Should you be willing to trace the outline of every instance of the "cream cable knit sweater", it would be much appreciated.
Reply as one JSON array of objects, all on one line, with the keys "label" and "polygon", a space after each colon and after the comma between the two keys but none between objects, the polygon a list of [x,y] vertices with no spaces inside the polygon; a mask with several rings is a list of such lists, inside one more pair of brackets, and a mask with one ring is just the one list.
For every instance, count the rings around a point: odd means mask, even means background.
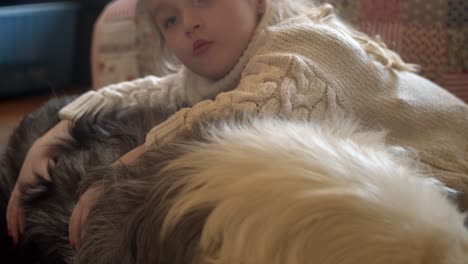
[{"label": "cream cable knit sweater", "polygon": [[[468,193],[468,108],[466,104],[430,81],[410,72],[398,71],[382,64],[369,55],[362,43],[355,38],[327,8],[321,8],[318,13],[296,17],[278,24],[264,19],[250,46],[233,71],[219,82],[210,82],[184,69],[175,75],[164,78],[151,77],[107,87],[97,92],[89,92],[61,111],[62,118],[76,118],[93,107],[101,108],[110,105],[163,104],[172,109],[176,109],[184,102],[194,107],[181,109],[165,122],[152,129],[147,137],[146,146],[161,144],[170,140],[180,131],[190,131],[194,124],[204,119],[242,111],[252,112],[261,116],[277,116],[315,121],[337,113],[348,113],[355,116],[367,127],[388,130],[391,143],[414,149],[431,170],[448,185]],[[468,195],[462,198],[464,206],[468,205]],[[217,93],[216,100],[204,100],[213,98]]]}]

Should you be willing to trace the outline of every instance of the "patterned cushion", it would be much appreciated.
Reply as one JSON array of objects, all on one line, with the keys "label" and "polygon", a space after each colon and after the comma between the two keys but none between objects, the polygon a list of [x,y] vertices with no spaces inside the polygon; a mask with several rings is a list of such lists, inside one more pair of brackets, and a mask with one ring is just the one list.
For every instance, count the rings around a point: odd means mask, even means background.
[{"label": "patterned cushion", "polygon": [[444,87],[461,98],[468,102],[468,1],[464,0],[328,0],[323,2],[328,2],[335,6],[339,15],[362,31],[371,36],[379,35],[389,48],[399,53],[405,61],[412,63],[419,64],[422,68],[421,74]]}]

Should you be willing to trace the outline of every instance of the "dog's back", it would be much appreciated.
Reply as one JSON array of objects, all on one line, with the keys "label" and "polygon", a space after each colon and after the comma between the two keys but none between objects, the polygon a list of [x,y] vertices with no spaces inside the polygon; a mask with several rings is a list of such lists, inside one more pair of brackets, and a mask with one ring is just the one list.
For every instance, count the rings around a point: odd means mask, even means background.
[{"label": "dog's back", "polygon": [[464,216],[448,198],[453,192],[425,173],[411,154],[400,148],[386,145],[384,133],[359,131],[351,122],[336,123],[332,126],[319,126],[303,123],[268,120],[254,122],[244,126],[228,125],[201,131],[198,135],[162,148],[150,150],[137,164],[112,171],[113,178],[125,180],[113,182],[114,186],[108,189],[91,214],[83,248],[76,259],[78,263],[158,263],[265,263],[380,264],[464,264],[468,259],[468,233],[464,226]]}]

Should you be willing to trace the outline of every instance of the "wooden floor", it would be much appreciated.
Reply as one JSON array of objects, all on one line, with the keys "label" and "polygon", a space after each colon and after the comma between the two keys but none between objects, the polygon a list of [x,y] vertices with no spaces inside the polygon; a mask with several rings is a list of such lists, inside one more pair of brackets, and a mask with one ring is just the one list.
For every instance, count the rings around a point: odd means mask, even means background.
[{"label": "wooden floor", "polygon": [[36,96],[32,97],[28,97],[13,99],[15,100],[0,101],[0,151],[4,148],[12,131],[16,126],[23,116],[37,108],[46,101],[48,100],[49,96]]},{"label": "wooden floor", "polygon": [[[39,107],[52,97],[52,95],[37,95],[33,96],[29,96],[19,97],[12,99],[0,99],[0,151],[4,148],[12,131],[23,117],[28,113],[33,111]],[[53,96],[59,96],[69,94],[78,94],[83,92],[87,90],[87,88],[74,88],[72,89],[68,89],[58,94],[54,94]]]}]

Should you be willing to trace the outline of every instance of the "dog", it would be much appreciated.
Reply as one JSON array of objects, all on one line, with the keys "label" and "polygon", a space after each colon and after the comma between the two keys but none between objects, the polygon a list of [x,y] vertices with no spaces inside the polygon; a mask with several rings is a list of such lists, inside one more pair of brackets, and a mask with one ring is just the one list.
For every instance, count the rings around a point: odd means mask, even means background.
[{"label": "dog", "polygon": [[74,252],[69,244],[68,237],[68,224],[72,211],[78,200],[81,189],[85,189],[86,183],[92,184],[91,171],[108,166],[121,156],[137,146],[143,144],[147,132],[155,125],[167,119],[173,112],[166,110],[153,109],[149,111],[142,108],[136,109],[111,109],[104,111],[95,116],[86,115],[75,121],[69,129],[70,137],[64,139],[51,150],[54,165],[47,168],[52,181],[47,181],[38,176],[39,185],[31,186],[23,186],[24,198],[22,202],[26,212],[26,229],[21,245],[14,246],[8,236],[5,218],[7,204],[23,162],[31,145],[41,136],[59,122],[58,111],[76,97],[70,96],[51,100],[38,110],[31,113],[24,118],[13,132],[5,151],[0,157],[0,256],[5,263],[72,263]]},{"label": "dog", "polygon": [[249,122],[221,122],[205,126],[166,146],[151,148],[134,164],[107,169],[101,181],[104,191],[90,215],[82,248],[77,254],[75,263],[174,263],[211,263],[224,264],[241,263],[270,264],[282,263],[361,264],[379,263],[412,264],[460,264],[468,262],[468,233],[464,225],[466,215],[460,212],[452,199],[458,194],[430,175],[411,150],[386,144],[385,132],[362,130],[354,121],[340,120],[322,124],[270,119],[249,119]]},{"label": "dog", "polygon": [[[347,264],[387,263],[462,264],[468,259],[468,234],[464,224],[465,216],[451,199],[457,193],[434,178],[409,150],[387,144],[385,132],[364,130],[347,118],[314,124],[300,121],[236,117],[209,121],[164,146],[151,147],[132,165],[108,166],[117,158],[143,142],[148,130],[171,115],[156,109],[119,110],[114,109],[94,116],[85,116],[75,122],[70,129],[70,136],[52,149],[54,165],[49,167],[51,181],[40,180],[40,185],[25,187],[26,229],[23,246],[10,254],[28,253],[28,259],[17,259],[9,263],[204,263],[304,263]],[[13,134],[1,163],[1,203],[3,213],[23,160],[31,144],[58,121],[57,112],[68,101],[62,99],[51,103],[25,119]],[[68,220],[80,194],[91,184],[101,184],[103,192],[90,213],[85,230],[82,247],[75,255],[68,243]]]}]

